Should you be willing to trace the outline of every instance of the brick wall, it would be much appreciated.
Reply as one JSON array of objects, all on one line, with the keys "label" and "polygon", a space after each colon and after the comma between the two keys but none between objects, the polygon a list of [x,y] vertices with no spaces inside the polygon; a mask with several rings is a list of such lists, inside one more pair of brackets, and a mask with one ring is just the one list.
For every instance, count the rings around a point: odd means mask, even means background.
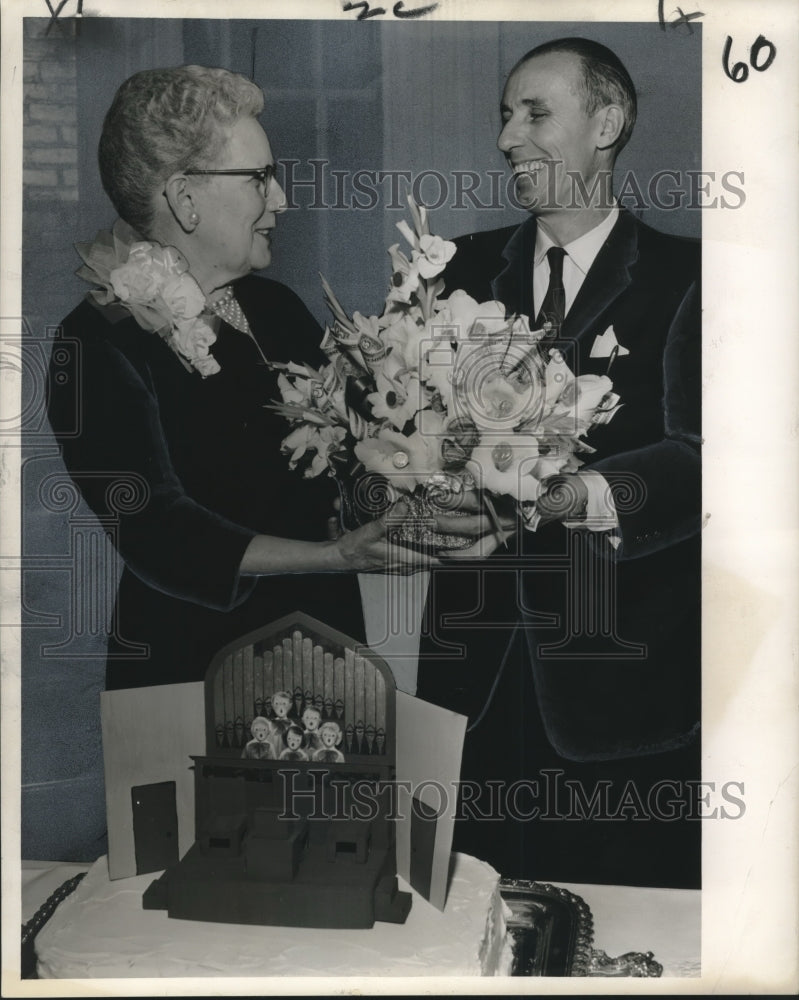
[{"label": "brick wall", "polygon": [[24,81],[23,114],[24,144],[23,176],[24,196],[27,201],[40,201],[78,202],[77,99],[76,49],[74,41],[75,21],[66,20],[55,23],[41,17],[24,21]]}]

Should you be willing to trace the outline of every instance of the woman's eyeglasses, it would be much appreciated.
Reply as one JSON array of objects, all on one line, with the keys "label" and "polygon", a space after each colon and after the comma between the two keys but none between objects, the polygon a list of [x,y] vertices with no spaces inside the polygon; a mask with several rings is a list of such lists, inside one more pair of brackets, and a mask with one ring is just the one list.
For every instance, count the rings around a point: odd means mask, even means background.
[{"label": "woman's eyeglasses", "polygon": [[186,175],[216,175],[249,176],[254,177],[266,190],[275,174],[275,164],[269,164],[261,168],[242,168],[220,169],[191,169],[183,171]]}]

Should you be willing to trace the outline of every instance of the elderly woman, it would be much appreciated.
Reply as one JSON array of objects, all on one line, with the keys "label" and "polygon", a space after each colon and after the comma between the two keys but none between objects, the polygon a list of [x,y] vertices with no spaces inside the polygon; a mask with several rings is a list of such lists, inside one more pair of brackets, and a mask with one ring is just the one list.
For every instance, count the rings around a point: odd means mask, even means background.
[{"label": "elderly woman", "polygon": [[[250,274],[270,265],[275,221],[285,207],[268,138],[258,122],[264,98],[256,84],[227,70],[189,66],[136,73],[120,87],[105,120],[98,153],[103,184],[122,221],[93,245],[78,247],[88,266],[79,273],[100,285],[63,322],[64,336],[81,344],[70,383],[79,378],[81,407],[78,435],[71,434],[75,410],[61,375],[51,377],[49,415],[68,470],[124,560],[108,651],[107,687],[115,688],[201,679],[213,653],[233,639],[297,608],[359,638],[364,634],[355,572],[332,578],[330,572],[385,569],[389,548],[382,520],[331,541],[325,538],[335,484],[304,481],[279,452],[288,425],[264,405],[280,397],[271,362],[321,362],[321,330],[298,298],[284,285]],[[421,563],[418,555],[394,548],[391,563],[405,569]]]}]

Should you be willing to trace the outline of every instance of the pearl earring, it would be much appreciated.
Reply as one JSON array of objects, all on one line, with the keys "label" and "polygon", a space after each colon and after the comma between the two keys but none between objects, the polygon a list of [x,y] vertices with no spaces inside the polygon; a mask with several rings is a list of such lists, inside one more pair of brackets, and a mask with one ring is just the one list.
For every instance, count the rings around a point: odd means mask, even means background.
[{"label": "pearl earring", "polygon": [[196,212],[192,212],[189,217],[189,221],[194,225],[197,225],[199,221],[199,216]]}]

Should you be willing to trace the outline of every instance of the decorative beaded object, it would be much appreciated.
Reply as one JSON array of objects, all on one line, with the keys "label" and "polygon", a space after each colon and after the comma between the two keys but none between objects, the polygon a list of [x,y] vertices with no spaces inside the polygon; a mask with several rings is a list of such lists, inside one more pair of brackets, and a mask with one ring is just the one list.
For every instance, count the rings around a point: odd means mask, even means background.
[{"label": "decorative beaded object", "polygon": [[251,336],[252,332],[246,317],[235,297],[232,287],[228,286],[220,297],[209,303],[210,309],[227,323],[239,331]]}]

